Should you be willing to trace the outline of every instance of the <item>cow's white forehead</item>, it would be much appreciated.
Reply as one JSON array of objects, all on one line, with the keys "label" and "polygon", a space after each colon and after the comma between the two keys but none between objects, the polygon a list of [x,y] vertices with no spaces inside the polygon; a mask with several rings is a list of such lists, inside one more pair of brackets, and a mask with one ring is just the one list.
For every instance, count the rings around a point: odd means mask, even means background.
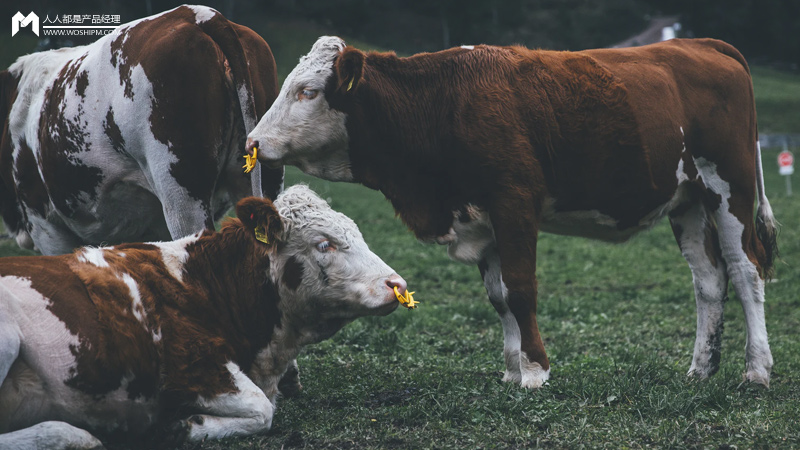
[{"label": "cow's white forehead", "polygon": [[340,38],[333,36],[321,36],[315,43],[309,53],[301,57],[298,64],[287,77],[287,84],[293,84],[293,82],[308,82],[312,79],[325,80],[332,72],[334,58],[346,47],[345,41]]},{"label": "cow's white forehead", "polygon": [[279,195],[274,204],[278,212],[283,219],[285,230],[289,233],[293,230],[322,230],[333,237],[351,243],[356,239],[363,239],[355,223],[347,216],[332,209],[325,200],[321,198],[306,185],[299,184],[292,186]]}]

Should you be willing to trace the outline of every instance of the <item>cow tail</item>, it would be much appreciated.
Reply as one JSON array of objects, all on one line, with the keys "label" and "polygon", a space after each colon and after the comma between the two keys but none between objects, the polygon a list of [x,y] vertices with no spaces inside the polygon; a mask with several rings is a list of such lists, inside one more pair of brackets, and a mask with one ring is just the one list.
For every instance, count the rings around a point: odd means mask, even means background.
[{"label": "cow tail", "polygon": [[765,193],[764,180],[762,165],[760,144],[757,141],[756,164],[756,179],[758,198],[758,205],[756,217],[756,234],[764,249],[765,256],[763,261],[759,261],[762,267],[763,275],[766,279],[770,279],[773,275],[774,271],[774,262],[779,253],[777,243],[778,227],[778,223],[774,216],[772,209]]},{"label": "cow tail", "polygon": [[[258,120],[253,92],[253,87],[246,55],[237,32],[225,17],[218,13],[210,19],[199,24],[200,28],[216,43],[227,60],[233,80],[245,128],[245,134],[249,134],[255,126]],[[256,164],[255,168],[250,172],[252,195],[258,197],[263,197],[262,186],[262,175],[261,164]],[[242,151],[245,145],[241,145]]]}]

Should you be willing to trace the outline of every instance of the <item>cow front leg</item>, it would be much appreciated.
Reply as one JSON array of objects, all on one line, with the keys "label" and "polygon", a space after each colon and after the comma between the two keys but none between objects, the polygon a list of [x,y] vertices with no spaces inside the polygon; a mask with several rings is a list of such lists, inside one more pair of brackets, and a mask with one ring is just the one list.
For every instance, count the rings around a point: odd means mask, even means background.
[{"label": "cow front leg", "polygon": [[[504,289],[503,291],[508,308],[518,327],[520,344],[519,359],[520,385],[526,388],[541,388],[549,378],[550,366],[538,328],[536,312],[537,304],[537,290],[535,274],[538,225],[534,198],[521,198],[510,192],[499,197],[490,215],[495,232],[498,256]],[[509,335],[513,334],[513,326],[508,324]],[[508,336],[513,343],[514,337]]]},{"label": "cow front leg", "polygon": [[278,390],[283,397],[289,398],[298,395],[302,389],[302,386],[300,382],[299,368],[296,359],[293,359],[289,364],[286,372],[282,375],[278,384]]},{"label": "cow front leg", "polygon": [[27,450],[37,450],[41,449],[56,450],[96,450],[104,448],[101,442],[87,431],[77,428],[64,422],[56,421],[50,421],[37,424],[28,428],[0,435],[0,448],[4,449]]},{"label": "cow front leg", "polygon": [[177,423],[176,432],[189,441],[196,442],[208,439],[217,439],[265,433],[270,429],[275,407],[262,390],[251,381],[234,362],[230,362],[225,366],[231,375],[235,388],[235,392],[228,392],[209,398],[199,397],[192,406],[199,410],[203,413],[193,415],[188,418]]},{"label": "cow front leg", "polygon": [[487,251],[484,259],[479,262],[479,267],[490,302],[499,315],[503,329],[505,370],[503,378],[503,382],[511,382],[519,384],[523,381],[520,366],[520,330],[515,317],[510,311],[507,301],[507,288],[503,282],[499,257],[495,248]]}]

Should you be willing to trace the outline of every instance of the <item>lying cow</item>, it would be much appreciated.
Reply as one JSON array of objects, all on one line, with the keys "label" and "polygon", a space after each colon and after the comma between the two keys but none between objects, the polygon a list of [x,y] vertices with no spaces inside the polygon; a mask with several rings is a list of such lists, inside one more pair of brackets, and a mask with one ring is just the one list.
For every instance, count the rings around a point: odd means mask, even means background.
[{"label": "lying cow", "polygon": [[[259,148],[259,160],[275,167],[288,163],[325,179],[359,182],[384,194],[417,237],[448,245],[451,258],[479,265],[490,300],[502,318],[506,370],[504,379],[531,388],[541,387],[551,372],[536,320],[536,245],[539,231],[622,242],[667,216],[693,275],[698,313],[696,342],[690,374],[705,378],[718,370],[723,308],[729,278],[745,310],[747,333],[745,379],[768,385],[772,363],[764,320],[764,278],[770,274],[776,250],[776,224],[764,190],[751,78],[746,62],[736,49],[717,40],[676,40],[638,48],[571,52],[536,51],[518,47],[468,46],[401,59],[392,53],[363,53],[335,37],[321,37],[286,79],[277,100],[248,137],[248,149]],[[757,197],[759,204],[755,225],[752,205]]]},{"label": "lying cow", "polygon": [[172,422],[170,429],[193,441],[259,433],[270,429],[280,379],[303,346],[326,339],[356,317],[389,314],[398,304],[393,289],[406,292],[406,282],[369,249],[353,221],[336,212],[305,186],[294,186],[279,196],[273,205],[268,199],[248,198],[237,203],[237,219],[230,219],[219,232],[205,231],[175,241],[79,249],[72,255],[0,258],[0,434],[0,448],[25,449],[39,443],[42,448],[89,448],[99,443],[80,427],[101,433],[121,433],[136,436],[155,426]]},{"label": "lying cow", "polygon": [[239,199],[249,194],[275,197],[281,188],[284,173],[280,167],[252,178],[242,173],[244,137],[274,100],[278,91],[275,62],[267,42],[248,28],[230,22],[214,10],[203,6],[181,6],[176,9],[126,24],[90,45],[31,54],[18,59],[7,71],[0,72],[0,124],[3,128],[0,154],[0,210],[7,230],[23,248],[35,247],[45,254],[67,253],[81,245],[176,239],[212,226]]}]

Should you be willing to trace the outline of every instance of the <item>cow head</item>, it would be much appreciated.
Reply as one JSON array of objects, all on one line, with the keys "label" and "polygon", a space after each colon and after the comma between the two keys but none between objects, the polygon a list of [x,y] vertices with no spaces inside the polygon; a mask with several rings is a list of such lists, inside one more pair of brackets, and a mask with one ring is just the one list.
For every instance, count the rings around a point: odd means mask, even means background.
[{"label": "cow head", "polygon": [[331,209],[329,205],[306,186],[297,185],[289,188],[274,201],[274,210],[268,200],[252,198],[242,200],[237,206],[237,215],[248,229],[258,229],[270,254],[270,276],[280,295],[280,306],[283,317],[295,326],[311,332],[314,341],[326,338],[354,319],[363,316],[389,314],[399,305],[394,293],[395,286],[402,293],[406,291],[406,282],[375,254],[371,252],[354,222],[346,216]]},{"label": "cow head", "polygon": [[248,136],[247,147],[250,152],[257,146],[259,160],[271,166],[294,165],[309,174],[334,181],[354,181],[348,151],[349,139],[345,124],[346,114],[330,107],[329,96],[336,94],[349,94],[356,90],[364,67],[364,54],[356,49],[346,48],[343,39],[325,36],[318,39],[309,53],[301,58],[299,63],[287,77],[275,102]]}]

